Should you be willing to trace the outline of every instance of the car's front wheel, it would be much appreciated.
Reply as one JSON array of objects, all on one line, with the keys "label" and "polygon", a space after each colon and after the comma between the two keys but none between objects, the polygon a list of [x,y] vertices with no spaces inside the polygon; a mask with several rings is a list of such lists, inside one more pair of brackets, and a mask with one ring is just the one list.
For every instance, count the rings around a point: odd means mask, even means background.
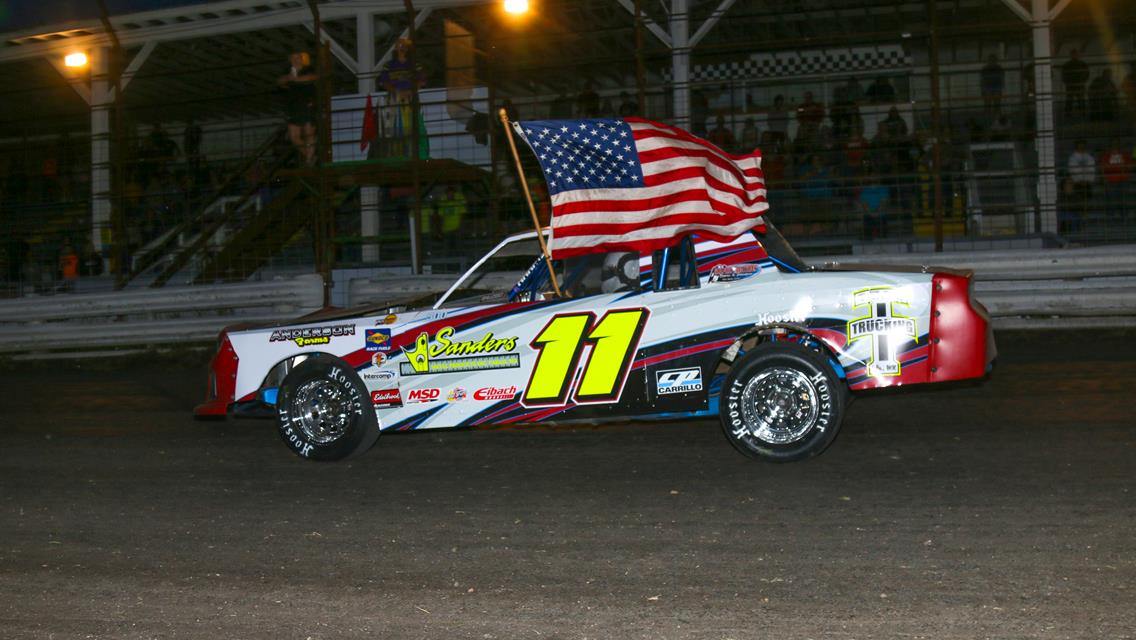
[{"label": "car's front wheel", "polygon": [[725,378],[720,397],[720,420],[726,436],[739,451],[748,456],[776,462],[789,462],[817,455],[833,441],[842,421],[848,390],[819,353],[793,342],[772,342],[759,345],[736,361]]},{"label": "car's front wheel", "polygon": [[338,460],[364,452],[374,444],[380,433],[378,422],[362,381],[354,370],[339,359],[331,356],[318,355],[309,358],[294,368],[285,378],[279,388],[276,407],[278,429],[285,443],[298,455],[312,460],[325,461]]}]

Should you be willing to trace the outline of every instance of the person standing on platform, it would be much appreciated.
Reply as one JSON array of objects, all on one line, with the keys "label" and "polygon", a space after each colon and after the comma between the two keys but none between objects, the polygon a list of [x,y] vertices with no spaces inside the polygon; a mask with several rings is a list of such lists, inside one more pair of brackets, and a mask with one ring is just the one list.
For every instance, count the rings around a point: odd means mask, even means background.
[{"label": "person standing on platform", "polygon": [[[413,44],[408,38],[402,38],[396,43],[394,55],[377,79],[387,93],[387,114],[384,118],[384,122],[389,122],[390,126],[388,137],[392,139],[391,155],[409,158],[414,157],[413,143],[414,137],[413,130],[415,118],[412,112],[415,93],[426,84],[425,74],[421,67],[410,60]],[[420,132],[424,130],[419,113],[418,128]]]},{"label": "person standing on platform", "polygon": [[316,127],[317,97],[316,84],[318,80],[318,74],[312,65],[310,56],[307,52],[299,51],[291,54],[289,58],[290,69],[278,79],[277,83],[285,91],[285,111],[289,138],[305,165],[314,165],[316,156]]}]

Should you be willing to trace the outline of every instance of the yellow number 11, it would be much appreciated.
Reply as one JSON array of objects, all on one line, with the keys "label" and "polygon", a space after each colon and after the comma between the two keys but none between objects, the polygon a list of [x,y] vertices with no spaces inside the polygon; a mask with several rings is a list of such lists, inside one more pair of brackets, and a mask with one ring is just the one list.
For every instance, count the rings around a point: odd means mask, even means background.
[{"label": "yellow number 11", "polygon": [[597,323],[593,312],[584,312],[558,315],[551,319],[529,345],[539,352],[533,372],[522,399],[524,405],[560,405],[565,404],[585,344],[591,345],[592,349],[584,366],[582,377],[574,395],[575,401],[581,403],[614,402],[618,399],[649,314],[647,308],[635,308],[608,311]]}]

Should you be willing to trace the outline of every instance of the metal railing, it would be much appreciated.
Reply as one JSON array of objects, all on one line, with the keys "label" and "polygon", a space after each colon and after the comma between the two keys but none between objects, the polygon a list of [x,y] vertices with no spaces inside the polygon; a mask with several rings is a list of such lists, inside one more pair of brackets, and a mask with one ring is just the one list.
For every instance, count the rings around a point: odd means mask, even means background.
[{"label": "metal railing", "polygon": [[[0,354],[58,351],[71,352],[105,348],[152,347],[200,344],[213,340],[222,327],[243,322],[285,321],[319,309],[322,299],[322,284],[319,275],[309,274],[262,282],[86,294],[36,296],[0,301]],[[1136,328],[1136,245],[1091,248],[827,257],[810,259],[817,266],[834,261],[850,264],[923,264],[974,269],[976,298],[991,312],[996,330]],[[346,304],[380,303],[443,292],[452,281],[453,277],[392,275],[347,280]]]}]

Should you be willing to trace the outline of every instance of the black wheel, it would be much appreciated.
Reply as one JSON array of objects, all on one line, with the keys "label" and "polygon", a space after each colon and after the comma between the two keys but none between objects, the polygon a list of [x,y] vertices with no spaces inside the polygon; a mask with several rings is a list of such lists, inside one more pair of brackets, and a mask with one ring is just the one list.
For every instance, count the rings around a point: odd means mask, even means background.
[{"label": "black wheel", "polygon": [[720,420],[726,436],[736,449],[748,456],[776,462],[790,462],[819,454],[833,441],[841,424],[848,394],[847,387],[837,376],[821,354],[793,342],[774,342],[759,345],[734,363],[723,384],[720,401]]},{"label": "black wheel", "polygon": [[298,455],[312,460],[325,461],[338,460],[364,452],[372,446],[380,435],[378,422],[362,381],[353,369],[337,358],[324,355],[309,357],[289,373],[280,385],[276,405],[278,429],[285,443]]}]

